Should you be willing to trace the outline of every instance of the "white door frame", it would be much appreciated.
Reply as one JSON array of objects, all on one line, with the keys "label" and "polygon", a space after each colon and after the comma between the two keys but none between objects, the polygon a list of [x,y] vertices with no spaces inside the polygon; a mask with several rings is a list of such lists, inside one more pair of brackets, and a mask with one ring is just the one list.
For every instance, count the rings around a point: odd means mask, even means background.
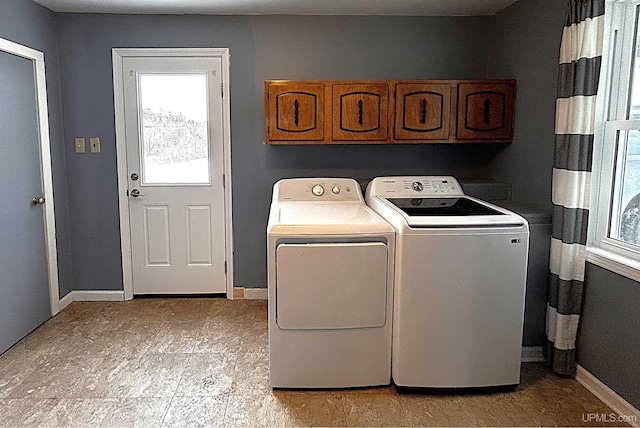
[{"label": "white door frame", "polygon": [[113,48],[112,53],[114,88],[114,96],[118,182],[120,227],[124,293],[125,300],[133,299],[133,276],[129,213],[129,199],[127,195],[128,183],[128,174],[126,150],[124,98],[123,63],[124,57],[216,57],[222,60],[223,121],[223,150],[225,233],[225,258],[227,267],[226,282],[226,294],[229,299],[233,299],[233,243],[232,210],[231,167],[231,155],[229,82],[230,60],[229,48]]},{"label": "white door frame", "polygon": [[51,158],[49,132],[49,128],[44,53],[5,39],[0,38],[0,50],[32,61],[33,63],[38,128],[41,178],[43,193],[46,202],[43,206],[43,213],[46,251],[48,266],[49,293],[51,317],[55,315],[60,311],[60,305],[55,221]]}]

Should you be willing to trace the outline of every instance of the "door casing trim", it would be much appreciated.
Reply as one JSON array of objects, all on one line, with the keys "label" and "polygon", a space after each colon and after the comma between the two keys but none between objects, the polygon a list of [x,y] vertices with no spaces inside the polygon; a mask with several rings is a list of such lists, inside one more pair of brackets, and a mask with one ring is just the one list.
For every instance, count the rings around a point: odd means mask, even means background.
[{"label": "door casing trim", "polygon": [[43,207],[45,242],[48,267],[49,295],[51,316],[56,315],[59,311],[60,306],[56,235],[51,155],[49,129],[48,108],[44,54],[36,50],[5,39],[0,38],[0,50],[29,60],[33,61],[34,80],[36,92],[36,100],[40,158],[41,182],[44,197],[46,201]]},{"label": "door casing trim", "polygon": [[125,300],[133,299],[133,273],[129,213],[129,199],[127,195],[128,184],[126,151],[124,98],[123,63],[124,57],[189,57],[198,58],[211,57],[220,58],[222,63],[222,75],[223,95],[222,99],[223,121],[223,154],[225,234],[225,259],[227,267],[226,276],[226,295],[228,299],[233,299],[233,236],[232,213],[231,149],[230,96],[230,55],[229,48],[112,48],[116,142],[120,228],[124,296]]}]

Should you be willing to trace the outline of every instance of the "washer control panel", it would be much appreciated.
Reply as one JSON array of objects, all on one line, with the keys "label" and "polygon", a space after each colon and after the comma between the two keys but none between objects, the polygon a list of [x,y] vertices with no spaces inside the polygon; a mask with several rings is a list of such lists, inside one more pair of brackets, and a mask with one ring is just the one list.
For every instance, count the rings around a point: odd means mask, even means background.
[{"label": "washer control panel", "polygon": [[421,196],[426,197],[464,196],[464,192],[455,178],[450,176],[413,176],[409,177],[377,177],[370,183],[368,191],[371,195],[382,196],[409,197]]},{"label": "washer control panel", "polygon": [[364,202],[361,189],[358,183],[354,179],[334,178],[298,178],[296,179],[283,179],[276,183],[274,187],[274,197],[279,201],[297,201],[342,202],[354,201],[355,202]]}]

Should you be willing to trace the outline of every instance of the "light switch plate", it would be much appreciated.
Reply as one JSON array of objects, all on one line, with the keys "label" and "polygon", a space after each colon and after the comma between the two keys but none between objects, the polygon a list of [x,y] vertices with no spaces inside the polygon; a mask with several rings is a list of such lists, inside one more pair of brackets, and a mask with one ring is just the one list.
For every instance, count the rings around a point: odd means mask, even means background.
[{"label": "light switch plate", "polygon": [[85,138],[75,138],[74,143],[75,141],[75,152],[78,153],[85,153]]},{"label": "light switch plate", "polygon": [[90,149],[91,153],[100,153],[100,139],[96,137],[88,139],[90,140]]}]

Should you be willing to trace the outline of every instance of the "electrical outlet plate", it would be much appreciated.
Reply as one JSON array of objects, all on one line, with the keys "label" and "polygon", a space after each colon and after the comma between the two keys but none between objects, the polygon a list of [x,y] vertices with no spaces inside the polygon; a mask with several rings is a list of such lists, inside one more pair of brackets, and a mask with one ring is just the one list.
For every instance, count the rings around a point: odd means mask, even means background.
[{"label": "electrical outlet plate", "polygon": [[92,138],[90,138],[90,149],[91,153],[100,153],[100,139],[96,137]]},{"label": "electrical outlet plate", "polygon": [[75,138],[74,143],[75,141],[75,152],[78,153],[85,153],[86,149],[85,148],[85,138]]}]

